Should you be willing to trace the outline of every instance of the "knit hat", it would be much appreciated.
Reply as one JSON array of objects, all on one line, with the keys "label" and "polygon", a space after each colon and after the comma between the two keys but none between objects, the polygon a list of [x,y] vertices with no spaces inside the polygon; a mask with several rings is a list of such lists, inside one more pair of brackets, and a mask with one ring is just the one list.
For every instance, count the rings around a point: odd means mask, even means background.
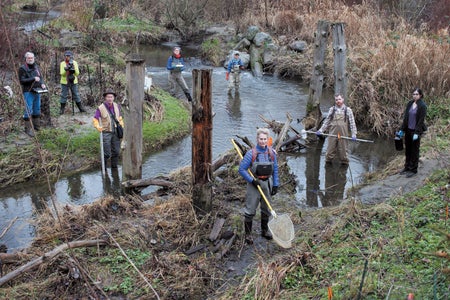
[{"label": "knit hat", "polygon": [[73,55],[72,51],[68,50],[66,52],[65,50],[64,56],[68,56],[73,57]]}]

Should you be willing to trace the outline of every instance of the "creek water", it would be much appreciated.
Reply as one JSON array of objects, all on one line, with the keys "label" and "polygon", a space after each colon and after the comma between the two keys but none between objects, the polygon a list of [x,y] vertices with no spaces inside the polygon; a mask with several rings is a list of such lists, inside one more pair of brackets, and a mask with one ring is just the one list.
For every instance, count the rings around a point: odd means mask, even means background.
[{"label": "creek water", "polygon": [[[213,110],[215,114],[213,121],[213,159],[232,148],[230,140],[237,135],[246,136],[255,141],[255,129],[266,125],[258,115],[262,115],[268,119],[284,122],[288,111],[296,119],[304,118],[308,92],[307,86],[296,81],[267,76],[256,78],[248,71],[242,72],[240,94],[227,95],[227,84],[224,68],[213,67]],[[33,220],[41,208],[51,204],[52,197],[62,204],[69,203],[73,205],[79,205],[92,202],[107,194],[120,194],[121,167],[113,174],[109,169],[107,176],[103,179],[100,170],[94,170],[65,177],[50,185],[32,182],[4,189],[0,193],[0,234],[17,217],[18,219],[0,240],[0,244],[6,244],[10,253],[29,244],[35,234]],[[296,176],[297,186],[294,206],[299,208],[337,205],[341,199],[346,197],[346,190],[353,185],[359,183],[363,174],[380,168],[396,153],[390,141],[381,138],[367,136],[363,138],[374,139],[375,143],[350,143],[349,168],[338,166],[325,166],[324,157],[326,150],[327,140],[316,148],[308,148],[287,156],[287,163],[290,172]],[[191,163],[191,137],[188,136],[158,152],[145,155],[142,169],[143,179],[165,174]],[[171,52],[170,44],[158,46],[141,47],[140,51],[146,62],[147,74],[151,75],[154,84],[166,89],[168,88],[166,62]],[[189,87],[193,87],[191,69],[205,67],[197,57],[195,48],[183,47],[183,54],[186,59],[188,68],[183,74]],[[323,98],[321,107],[327,110],[334,102],[330,96]],[[291,125],[299,131],[303,128],[295,120]],[[153,191],[155,186],[143,190],[143,194]],[[180,89],[179,98],[186,101]]]}]

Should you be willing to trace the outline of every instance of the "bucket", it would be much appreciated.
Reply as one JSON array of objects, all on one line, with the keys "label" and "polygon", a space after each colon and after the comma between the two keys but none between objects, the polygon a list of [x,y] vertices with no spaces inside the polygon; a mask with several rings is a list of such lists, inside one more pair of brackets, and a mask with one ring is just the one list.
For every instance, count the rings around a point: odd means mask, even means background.
[{"label": "bucket", "polygon": [[288,214],[283,214],[271,219],[268,224],[269,230],[271,231],[274,241],[279,245],[284,248],[292,248],[292,241],[295,237],[293,224]]},{"label": "bucket", "polygon": [[398,151],[402,151],[404,149],[403,144],[403,139],[401,137],[397,136],[395,136],[394,141],[395,145],[395,149]]}]

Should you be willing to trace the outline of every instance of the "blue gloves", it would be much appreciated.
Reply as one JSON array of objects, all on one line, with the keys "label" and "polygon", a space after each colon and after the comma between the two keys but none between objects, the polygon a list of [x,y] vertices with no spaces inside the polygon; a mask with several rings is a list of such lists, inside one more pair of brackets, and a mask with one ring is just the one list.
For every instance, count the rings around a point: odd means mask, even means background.
[{"label": "blue gloves", "polygon": [[414,134],[413,137],[413,141],[415,141],[419,138],[418,134]]},{"label": "blue gloves", "polygon": [[397,135],[401,138],[404,136],[404,132],[401,130],[399,131],[398,131]]},{"label": "blue gloves", "polygon": [[319,137],[323,136],[322,135],[322,133],[319,129],[317,132],[316,130],[316,135]]},{"label": "blue gloves", "polygon": [[352,136],[352,141],[356,141],[356,136]]}]

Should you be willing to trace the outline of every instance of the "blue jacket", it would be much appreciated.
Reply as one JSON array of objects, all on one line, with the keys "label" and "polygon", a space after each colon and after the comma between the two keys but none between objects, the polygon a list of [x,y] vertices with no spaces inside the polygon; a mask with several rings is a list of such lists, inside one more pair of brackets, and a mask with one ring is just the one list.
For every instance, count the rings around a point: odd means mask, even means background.
[{"label": "blue jacket", "polygon": [[[239,166],[239,174],[249,183],[251,183],[253,179],[250,175],[248,171],[252,164],[252,148],[248,151],[247,151],[241,162]],[[268,152],[268,147],[263,148],[256,144],[257,156],[257,160],[260,162],[271,162],[270,156]],[[274,151],[272,149],[274,158],[273,165],[273,172],[272,176],[273,180],[273,186],[279,186],[278,166],[277,161],[277,157]]]},{"label": "blue jacket", "polygon": [[179,67],[179,71],[184,71],[184,61],[183,57],[181,57],[178,59],[171,55],[168,59],[166,68],[171,71],[177,71],[177,69],[176,65],[179,64],[183,65],[180,69]]},{"label": "blue jacket", "polygon": [[228,64],[227,70],[229,73],[235,64],[236,66],[236,64],[240,66],[241,67],[243,67],[243,64],[241,59],[239,59],[241,58],[237,59],[234,58],[230,60]]}]

